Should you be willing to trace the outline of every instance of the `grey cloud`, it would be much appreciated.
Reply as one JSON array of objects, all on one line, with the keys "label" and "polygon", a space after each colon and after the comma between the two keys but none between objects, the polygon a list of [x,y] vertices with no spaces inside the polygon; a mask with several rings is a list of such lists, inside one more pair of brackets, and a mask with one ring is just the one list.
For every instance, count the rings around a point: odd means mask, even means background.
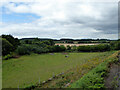
[{"label": "grey cloud", "polygon": [[[48,10],[44,11],[44,14],[42,14],[41,19],[40,19],[37,21],[27,25],[28,28],[27,29],[25,25],[22,26],[23,30],[19,31],[12,31],[8,30],[9,28],[10,30],[9,26],[6,30],[7,30],[11,33],[19,37],[22,36],[30,36],[35,35],[39,37],[44,37],[59,38],[63,37],[80,38],[109,38],[114,39],[112,38],[117,38],[118,30],[118,16],[117,8],[118,10],[117,3],[103,3],[105,2],[99,3],[89,3],[73,2],[69,2],[64,5],[57,5],[59,6],[58,8],[56,4],[55,6],[57,7],[52,7],[52,9],[49,8],[48,13],[46,13],[47,11]],[[62,18],[56,17],[59,12],[64,12],[65,17],[60,17]],[[55,11],[57,13],[55,17],[53,16],[52,18],[52,16]],[[40,13],[40,16],[42,11],[40,12],[39,10],[38,12],[33,11],[38,14],[39,11]],[[91,7],[89,7],[87,9],[87,5]],[[82,4],[84,6],[81,8]],[[15,29],[19,29],[18,27]],[[22,12],[21,9],[20,11]],[[51,15],[46,15],[49,14]]]}]

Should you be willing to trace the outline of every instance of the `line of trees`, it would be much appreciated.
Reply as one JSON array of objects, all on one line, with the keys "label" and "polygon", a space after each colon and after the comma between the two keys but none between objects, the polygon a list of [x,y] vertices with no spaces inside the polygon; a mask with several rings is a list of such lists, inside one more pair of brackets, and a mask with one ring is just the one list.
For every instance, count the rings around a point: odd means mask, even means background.
[{"label": "line of trees", "polygon": [[85,46],[80,46],[78,47],[78,51],[87,52],[97,52],[110,51],[110,45],[108,44],[99,44],[99,45]]},{"label": "line of trees", "polygon": [[0,39],[2,42],[2,53],[3,57],[6,57],[3,59],[8,59],[14,56],[15,55],[24,55],[28,54],[28,55],[32,53],[37,53],[37,54],[53,52],[100,52],[114,50],[120,50],[120,41],[112,41],[108,44],[90,45],[92,46],[78,46],[80,47],[72,46],[68,46],[66,47],[62,45],[61,46],[55,45],[54,41],[52,40],[42,40],[41,42],[41,40],[37,38],[30,40],[20,40],[17,38],[15,38],[11,35],[2,35],[2,39],[1,37]]},{"label": "line of trees", "polygon": [[51,40],[41,41],[37,38],[31,41],[27,40],[25,40],[25,41],[21,43],[21,46],[20,44],[16,50],[16,53],[20,55],[23,55],[33,53],[41,54],[41,53],[56,52],[60,52],[65,51],[65,47],[63,46],[57,46],[53,44],[55,43]]},{"label": "line of trees", "polygon": [[57,43],[79,43],[77,44],[84,43],[108,43],[114,40],[104,39],[61,39],[59,40],[53,40]]},{"label": "line of trees", "polygon": [[47,40],[41,41],[40,39],[36,38],[32,40],[20,40],[17,38],[15,38],[11,35],[2,35],[0,38],[0,39],[2,42],[2,53],[3,59],[7,59],[15,57],[17,55],[28,55],[32,53],[36,53],[39,54],[43,53],[56,52],[61,52],[66,50],[67,49],[63,46],[59,46],[55,45],[54,41],[52,40]]}]

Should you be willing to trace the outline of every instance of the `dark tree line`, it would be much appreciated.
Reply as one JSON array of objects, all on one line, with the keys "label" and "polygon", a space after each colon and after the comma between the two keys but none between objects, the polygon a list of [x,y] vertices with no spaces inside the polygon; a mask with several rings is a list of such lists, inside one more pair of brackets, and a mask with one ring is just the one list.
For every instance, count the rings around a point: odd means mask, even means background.
[{"label": "dark tree line", "polygon": [[56,52],[61,52],[66,50],[67,49],[63,46],[56,46],[53,40],[40,40],[39,38],[35,38],[31,40],[20,40],[17,38],[15,38],[11,35],[2,35],[0,39],[1,39],[2,43],[2,53],[3,57],[7,58],[14,57],[12,56],[13,54],[20,55],[24,55],[34,53],[41,54],[41,53]]},{"label": "dark tree line", "polygon": [[52,52],[60,52],[65,51],[65,47],[63,46],[59,46],[55,45],[53,40],[48,40],[42,41],[37,38],[33,39],[35,40],[27,40],[21,41],[21,46],[20,44],[16,50],[16,53],[20,54],[18,55],[23,55],[27,54],[36,53],[38,54]]},{"label": "dark tree line", "polygon": [[117,41],[118,40],[114,41],[109,42],[111,43],[103,44],[96,45],[86,46],[78,46],[80,47],[72,46],[67,46],[67,47],[60,45],[62,46],[55,45],[54,40],[50,39],[46,40],[42,40],[38,38],[28,39],[30,40],[24,39],[25,40],[20,40],[17,38],[15,38],[11,35],[2,35],[2,39],[1,37],[0,39],[2,42],[2,55],[6,58],[8,59],[9,57],[13,57],[13,52],[16,55],[24,55],[28,54],[28,55],[32,53],[37,53],[37,54],[53,52],[100,52],[114,50],[120,50],[120,42],[119,40]]},{"label": "dark tree line", "polygon": [[18,46],[19,44],[20,46],[20,42],[18,38],[15,38],[11,35],[2,35],[1,37],[3,38],[0,38],[2,41],[2,55],[4,56],[8,54],[10,54],[10,52],[12,52],[16,50]]}]

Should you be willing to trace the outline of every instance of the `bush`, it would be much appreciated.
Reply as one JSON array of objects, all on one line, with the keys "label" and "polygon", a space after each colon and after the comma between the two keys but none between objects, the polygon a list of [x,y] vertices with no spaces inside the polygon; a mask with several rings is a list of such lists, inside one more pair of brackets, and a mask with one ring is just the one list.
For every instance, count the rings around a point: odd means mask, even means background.
[{"label": "bush", "polygon": [[120,41],[112,41],[111,43],[110,41],[111,50],[120,50]]},{"label": "bush", "polygon": [[46,53],[50,51],[46,48],[40,47],[36,48],[38,47],[34,47],[31,52],[39,54],[44,53]]},{"label": "bush", "polygon": [[101,44],[99,45],[95,45],[89,46],[91,45],[85,46],[80,46],[76,49],[80,52],[80,51],[85,52],[96,52],[109,51],[110,49],[110,45],[106,44]]},{"label": "bush", "polygon": [[66,49],[64,45],[61,45],[60,48],[61,50],[59,51],[65,51]]},{"label": "bush", "polygon": [[38,45],[34,44],[30,45],[28,44],[24,44],[20,46],[19,46],[16,51],[16,53],[20,55],[24,55],[32,53],[37,53],[38,54],[45,53],[49,52],[49,49],[46,47],[42,47]]},{"label": "bush", "polygon": [[71,49],[71,51],[77,51],[77,46],[72,46]]},{"label": "bush", "polygon": [[25,45],[22,45],[18,47],[16,51],[17,54],[22,55],[30,54],[31,48],[29,46]]},{"label": "bush", "polygon": [[59,46],[60,45],[56,45],[52,48],[53,50],[53,52],[61,52],[66,50],[66,49],[63,45]]},{"label": "bush", "polygon": [[11,54],[9,54],[5,56],[4,55],[3,60],[7,60],[13,57]]},{"label": "bush", "polygon": [[69,51],[71,50],[71,46],[68,45],[67,48],[68,52]]}]

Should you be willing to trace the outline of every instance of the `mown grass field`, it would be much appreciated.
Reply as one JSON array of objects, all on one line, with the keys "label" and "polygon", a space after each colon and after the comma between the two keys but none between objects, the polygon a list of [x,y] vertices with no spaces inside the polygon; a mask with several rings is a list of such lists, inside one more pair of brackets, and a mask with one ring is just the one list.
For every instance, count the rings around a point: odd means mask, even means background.
[{"label": "mown grass field", "polygon": [[75,66],[84,64],[85,63],[93,58],[100,58],[100,60],[102,60],[107,57],[113,53],[115,52],[111,51],[109,52],[104,52],[86,53],[69,53],[69,57],[66,58],[64,54],[62,53],[55,53],[54,55],[48,54],[40,54],[42,55],[35,54],[23,56],[19,57],[21,58],[12,59],[4,61],[3,60],[2,70],[3,70],[2,74],[3,74],[2,80],[3,84],[3,88],[15,88],[22,87],[22,88],[33,85],[39,82],[39,78],[41,82],[42,81],[46,80],[53,76],[54,73],[55,75],[75,67]]}]

